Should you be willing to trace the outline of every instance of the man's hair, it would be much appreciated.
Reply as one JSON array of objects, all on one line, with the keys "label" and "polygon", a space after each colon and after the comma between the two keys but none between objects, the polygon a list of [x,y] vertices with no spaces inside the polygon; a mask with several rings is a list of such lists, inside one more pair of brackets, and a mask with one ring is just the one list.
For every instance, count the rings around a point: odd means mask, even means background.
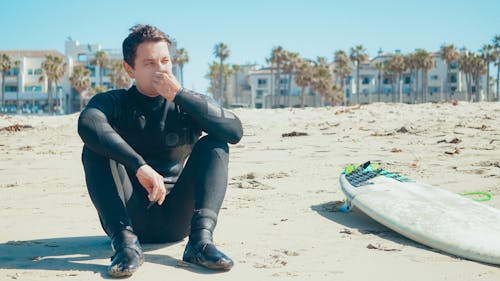
[{"label": "man's hair", "polygon": [[134,67],[134,62],[135,60],[137,47],[142,43],[147,41],[158,42],[162,41],[167,42],[168,46],[172,45],[169,37],[162,31],[156,27],[149,25],[137,24],[129,29],[130,33],[127,37],[123,42],[122,47],[124,61],[131,66]]}]

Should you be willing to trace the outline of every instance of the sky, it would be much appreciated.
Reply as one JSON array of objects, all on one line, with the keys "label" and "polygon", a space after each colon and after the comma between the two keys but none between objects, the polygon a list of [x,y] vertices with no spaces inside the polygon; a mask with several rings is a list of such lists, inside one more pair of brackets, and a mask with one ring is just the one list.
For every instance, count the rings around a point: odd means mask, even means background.
[{"label": "sky", "polygon": [[341,49],[347,51],[355,45],[363,45],[370,56],[375,56],[380,48],[385,52],[393,52],[397,49],[406,54],[420,48],[435,52],[444,44],[450,44],[476,51],[491,40],[496,34],[500,34],[500,0],[381,0],[331,1],[261,0],[242,1],[234,0],[182,0],[178,1],[158,0],[70,0],[1,0],[0,5],[0,50],[25,49],[54,49],[64,54],[64,42],[69,37],[83,44],[100,44],[103,49],[119,49],[131,26],[139,23],[155,25],[176,40],[179,48],[186,48],[191,61],[184,66],[184,86],[200,92],[206,91],[209,83],[205,77],[209,63],[215,60],[213,53],[214,46],[220,42],[228,44],[230,52],[229,63],[238,64],[254,63],[265,65],[273,47],[281,46],[286,50],[297,52],[303,57],[313,59],[321,55],[331,60],[335,51]]}]

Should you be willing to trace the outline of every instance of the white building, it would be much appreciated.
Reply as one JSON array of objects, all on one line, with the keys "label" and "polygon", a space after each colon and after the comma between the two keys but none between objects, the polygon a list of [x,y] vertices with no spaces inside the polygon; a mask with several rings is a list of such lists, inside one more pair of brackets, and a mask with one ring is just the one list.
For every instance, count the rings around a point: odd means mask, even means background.
[{"label": "white building", "polygon": [[[426,95],[422,97],[422,73],[418,77],[417,86],[415,76],[411,74],[409,70],[405,71],[401,76],[400,82],[395,81],[395,77],[382,72],[379,80],[379,72],[375,66],[378,62],[387,62],[396,54],[401,54],[397,51],[393,54],[379,52],[377,56],[360,64],[360,80],[359,103],[384,102],[402,102],[407,103],[438,102],[447,98],[461,100],[465,100],[466,90],[465,75],[459,71],[457,62],[450,64],[450,72],[447,78],[447,65],[443,61],[439,52],[431,53],[434,65],[427,73],[427,84]],[[293,76],[290,84],[290,74],[280,71],[279,85],[277,81],[278,77],[276,68],[266,67],[260,68],[256,65],[246,65],[241,68],[241,72],[228,79],[227,94],[230,99],[229,105],[235,103],[234,96],[240,97],[239,105],[253,108],[296,107],[301,106],[301,88],[296,85]],[[356,88],[356,65],[350,62],[349,66],[351,70],[345,82],[345,97],[348,105],[357,102],[356,96],[358,92]],[[321,106],[321,97],[309,88],[305,88],[305,106]],[[485,100],[486,77],[482,76],[479,89],[481,100]],[[331,68],[334,81],[338,85],[343,84],[333,71],[335,66],[332,62]],[[233,85],[235,80],[246,81],[246,85],[241,81],[238,85],[248,87],[244,90]],[[477,87],[472,87],[473,93],[469,100],[473,98]],[[447,79],[448,79],[451,92],[448,93]]]},{"label": "white building", "polygon": [[[19,102],[21,111],[25,113],[35,113],[43,111],[47,111],[48,89],[48,84],[46,80],[39,81],[42,74],[42,70],[41,65],[44,60],[46,55],[50,55],[64,57],[60,52],[53,50],[0,50],[0,54],[6,54],[11,57],[12,62],[19,61],[19,67],[15,67],[6,73],[5,80],[5,104],[3,109],[0,109],[2,112],[15,113],[17,100]],[[69,93],[68,83],[63,82],[69,80],[68,74],[66,74],[56,91],[56,95],[52,97],[57,109],[62,107],[65,94]],[[3,87],[0,80],[0,87]]]},{"label": "white building", "polygon": [[[418,78],[418,85],[415,84],[415,78],[408,69],[402,74],[400,84],[390,75],[385,75],[382,70],[380,82],[378,77],[379,73],[375,66],[379,61],[383,63],[388,61],[396,54],[400,54],[398,50],[393,54],[388,54],[379,52],[378,56],[371,59],[360,64],[360,76],[359,103],[367,103],[380,101],[385,102],[397,102],[401,101],[406,103],[425,102],[438,102],[445,99],[449,95],[450,99],[465,100],[466,90],[465,76],[459,71],[457,62],[451,64],[448,79],[452,91],[448,94],[447,81],[447,65],[441,58],[440,52],[431,53],[434,64],[427,74],[427,88],[425,98],[420,96],[415,101],[415,92],[422,93],[423,91],[421,82],[423,78],[420,74]],[[347,79],[345,94],[348,105],[356,102],[356,96],[358,92],[356,89],[356,64],[350,63],[351,73]],[[482,77],[480,83],[480,91],[482,96],[481,100],[485,99],[484,94],[486,86],[486,77]],[[475,87],[472,88],[474,94],[476,90]]]},{"label": "white building", "polygon": [[[73,72],[73,68],[78,65],[83,65],[91,71],[91,78],[92,87],[102,85],[110,90],[111,87],[108,75],[109,69],[104,69],[101,82],[99,76],[99,67],[95,67],[91,63],[94,58],[97,51],[103,51],[107,53],[111,60],[123,60],[122,49],[102,49],[100,45],[96,44],[82,44],[69,38],[65,43],[65,55],[55,50],[0,50],[0,54],[6,54],[11,57],[13,62],[19,61],[20,65],[7,72],[5,78],[5,104],[3,108],[0,108],[0,112],[5,113],[16,113],[16,104],[19,100],[20,111],[24,113],[39,113],[48,112],[48,84],[46,80],[39,81],[42,74],[42,65],[46,55],[62,57],[67,65],[66,71],[53,96],[53,101],[55,112],[60,113],[72,113],[79,110],[80,95],[71,87],[70,78]],[[173,72],[176,77],[179,77],[180,70],[178,65],[173,64]],[[170,54],[175,54],[177,44],[173,40],[170,50]],[[4,87],[3,86],[0,79],[0,87]]]}]

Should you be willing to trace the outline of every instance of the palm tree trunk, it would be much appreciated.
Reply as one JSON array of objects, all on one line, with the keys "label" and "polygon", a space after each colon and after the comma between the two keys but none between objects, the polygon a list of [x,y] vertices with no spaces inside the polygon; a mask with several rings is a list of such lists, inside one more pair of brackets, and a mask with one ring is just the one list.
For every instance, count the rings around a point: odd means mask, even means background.
[{"label": "palm tree trunk", "polygon": [[83,92],[79,93],[80,95],[80,113],[83,109],[84,101],[83,95]]},{"label": "palm tree trunk", "polygon": [[48,102],[47,100],[48,106],[48,113],[52,113],[52,81],[49,80],[48,83]]},{"label": "palm tree trunk", "polygon": [[500,86],[499,81],[500,83],[500,58],[497,63],[497,71],[496,84],[497,82],[496,87],[496,101],[500,101],[500,91],[499,93]]},{"label": "palm tree trunk", "polygon": [[381,72],[379,69],[378,76],[378,91],[377,89],[378,94],[377,101],[380,102],[381,100],[381,88],[382,84],[381,77]]},{"label": "palm tree trunk", "polygon": [[417,68],[415,71],[415,85],[414,102],[412,103],[418,103],[419,91],[418,92],[419,80],[419,71]]},{"label": "palm tree trunk", "polygon": [[183,65],[182,63],[180,67],[181,73],[181,86],[184,87],[184,80],[183,69]]},{"label": "palm tree trunk", "polygon": [[289,77],[288,85],[288,89],[286,99],[286,107],[290,107],[290,101],[292,86],[293,70],[290,70]]},{"label": "palm tree trunk", "polygon": [[305,87],[301,88],[301,108],[304,108],[305,106],[305,88],[303,88]]},{"label": "palm tree trunk", "polygon": [[2,94],[0,107],[2,107],[2,110],[5,103],[5,72],[2,72]]},{"label": "palm tree trunk", "polygon": [[223,88],[223,60],[221,57],[220,61],[219,70],[219,103],[222,104]]},{"label": "palm tree trunk", "polygon": [[427,86],[428,82],[427,75],[427,70],[422,70],[422,101],[424,104],[427,100]]},{"label": "palm tree trunk", "polygon": [[489,88],[490,80],[490,62],[488,61],[486,61],[487,67],[487,77],[486,94],[486,101],[491,101],[489,89],[490,87]]},{"label": "palm tree trunk", "polygon": [[360,102],[360,94],[359,92],[360,88],[359,73],[360,69],[359,60],[357,63],[357,64],[356,83],[357,81],[356,92],[356,99],[358,105]]},{"label": "palm tree trunk", "polygon": [[279,106],[281,102],[281,92],[280,94],[281,86],[281,76],[280,65],[278,65],[277,73],[276,77],[277,76],[275,83],[277,84],[277,88],[275,90],[276,99],[275,100],[275,106],[279,107]]},{"label": "palm tree trunk", "polygon": [[450,73],[450,63],[446,64],[446,74],[445,87],[446,91],[445,96],[445,100],[449,100],[451,95],[451,90]]}]

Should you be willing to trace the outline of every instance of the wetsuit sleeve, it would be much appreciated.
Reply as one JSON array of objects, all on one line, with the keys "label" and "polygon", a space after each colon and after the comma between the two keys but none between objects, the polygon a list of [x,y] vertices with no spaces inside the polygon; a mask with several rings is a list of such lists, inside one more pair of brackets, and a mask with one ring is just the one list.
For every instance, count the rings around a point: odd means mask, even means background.
[{"label": "wetsuit sleeve", "polygon": [[78,124],[78,132],[81,138],[87,147],[99,154],[123,164],[130,169],[135,172],[143,165],[146,164],[145,160],[114,130],[109,121],[112,117],[115,106],[111,97],[106,94],[99,94],[94,96],[87,106],[82,112],[79,117]]},{"label": "wetsuit sleeve", "polygon": [[241,122],[235,114],[221,107],[210,97],[182,88],[176,95],[174,102],[192,118],[196,122],[199,127],[209,135],[229,143],[234,144],[239,142],[243,134],[243,130]]}]

